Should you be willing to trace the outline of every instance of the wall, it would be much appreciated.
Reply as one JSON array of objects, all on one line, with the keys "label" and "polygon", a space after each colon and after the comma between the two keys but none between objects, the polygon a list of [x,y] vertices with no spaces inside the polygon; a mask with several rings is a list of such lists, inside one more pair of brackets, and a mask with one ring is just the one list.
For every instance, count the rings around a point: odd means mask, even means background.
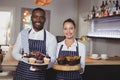
[{"label": "wall", "polygon": [[33,8],[40,7],[47,10],[51,10],[50,25],[50,32],[54,34],[55,35],[63,35],[62,30],[62,25],[63,21],[67,19],[68,18],[73,18],[77,24],[78,22],[77,23],[78,19],[78,0],[53,0],[52,3],[48,4],[50,5],[44,6],[37,6],[33,1],[35,0],[0,0],[0,7],[3,8],[10,8],[12,9],[14,14],[13,16],[14,20],[13,19],[13,24],[11,32],[12,32],[11,36],[12,38],[11,43],[14,43],[18,34],[20,31],[21,15],[21,8]]},{"label": "wall", "polygon": [[[87,34],[87,33],[90,29],[90,22],[86,21],[84,21],[87,17],[87,16],[92,9],[93,5],[95,6],[99,6],[103,3],[102,2],[101,0],[79,0],[79,29],[78,36],[80,37]],[[114,51],[116,56],[117,55],[119,54],[120,56],[119,52],[120,52],[118,48],[118,44],[117,46],[115,42],[116,42],[116,41],[110,40],[103,40],[99,41],[101,40],[96,40],[98,41],[95,41],[94,45],[96,46],[93,47],[97,52],[99,49],[100,48],[102,52],[100,53],[107,53],[111,55],[112,57],[114,55]],[[89,40],[82,42],[86,45],[87,51],[87,55],[90,55],[90,49],[92,46],[90,44],[91,39],[87,39]],[[110,0],[113,1],[117,1],[115,0]],[[119,2],[120,5],[120,0],[118,0]],[[109,46],[112,46],[110,49]],[[103,43],[105,45],[102,45]],[[109,51],[106,50],[111,50]],[[104,1],[106,0],[102,0]],[[118,42],[118,39],[117,41]],[[101,43],[102,41],[102,44]]]}]

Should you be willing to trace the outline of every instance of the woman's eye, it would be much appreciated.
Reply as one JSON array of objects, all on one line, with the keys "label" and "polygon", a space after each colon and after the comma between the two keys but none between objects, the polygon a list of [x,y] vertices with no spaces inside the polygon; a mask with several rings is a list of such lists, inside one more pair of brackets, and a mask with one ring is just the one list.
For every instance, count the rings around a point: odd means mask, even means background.
[{"label": "woman's eye", "polygon": [[67,28],[64,28],[64,30],[67,30]]},{"label": "woman's eye", "polygon": [[71,27],[70,30],[73,30],[73,27]]}]

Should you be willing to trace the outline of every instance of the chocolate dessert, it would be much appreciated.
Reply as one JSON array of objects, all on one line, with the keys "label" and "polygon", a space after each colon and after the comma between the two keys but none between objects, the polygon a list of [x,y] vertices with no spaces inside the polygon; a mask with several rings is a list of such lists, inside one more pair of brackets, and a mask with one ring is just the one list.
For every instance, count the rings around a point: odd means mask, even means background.
[{"label": "chocolate dessert", "polygon": [[75,65],[80,63],[80,61],[81,57],[79,56],[59,56],[57,59],[58,64],[63,65],[67,64],[70,65]]},{"label": "chocolate dessert", "polygon": [[60,55],[57,59],[58,64],[63,65],[67,64],[66,63],[66,59],[65,56]]},{"label": "chocolate dessert", "polygon": [[80,56],[66,56],[66,60],[68,65],[75,65],[80,63]]}]

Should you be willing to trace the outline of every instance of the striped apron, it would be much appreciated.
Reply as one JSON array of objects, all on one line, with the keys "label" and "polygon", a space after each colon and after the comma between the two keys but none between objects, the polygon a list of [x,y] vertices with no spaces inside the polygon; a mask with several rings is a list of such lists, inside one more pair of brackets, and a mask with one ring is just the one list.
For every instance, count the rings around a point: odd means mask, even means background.
[{"label": "striped apron", "polygon": [[[82,80],[82,78],[79,72],[80,71],[57,71],[56,78],[56,80]],[[79,53],[78,46],[77,44],[76,51],[66,51],[62,50],[63,45],[62,44],[59,51],[59,55],[68,56],[68,55],[75,56],[79,56]]]},{"label": "striped apron", "polygon": [[[38,71],[30,71],[30,69],[31,65],[23,62],[21,61],[19,61],[17,68],[15,73],[14,78],[13,80],[45,80],[46,74],[46,70]],[[34,51],[38,51],[43,53],[46,54],[46,33],[44,29],[44,40],[34,40],[30,39],[28,40],[29,44],[29,50],[30,52]]]}]

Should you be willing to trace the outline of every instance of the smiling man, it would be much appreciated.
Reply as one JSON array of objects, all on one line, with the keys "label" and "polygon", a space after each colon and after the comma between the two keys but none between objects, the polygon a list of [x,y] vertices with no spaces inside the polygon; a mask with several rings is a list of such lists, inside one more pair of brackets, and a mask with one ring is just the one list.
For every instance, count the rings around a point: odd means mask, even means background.
[{"label": "smiling man", "polygon": [[[44,10],[40,8],[36,8],[32,11],[31,22],[32,20],[32,25],[33,25],[32,29],[28,29],[22,30],[19,34],[16,42],[14,46],[13,53],[13,57],[17,60],[19,61],[18,66],[16,70],[16,72],[14,76],[14,79],[12,80],[45,80],[46,73],[46,69],[38,71],[31,71],[30,68],[31,70],[31,65],[26,63],[22,61],[21,62],[22,56],[24,54],[34,52],[36,51],[44,54],[45,55],[49,55],[51,57],[51,61],[48,66],[48,68],[51,68],[53,63],[54,63],[55,59],[55,55],[57,42],[55,36],[51,34],[51,33],[44,29],[44,25],[46,20],[46,15],[44,14],[46,14]],[[21,53],[21,52],[22,49],[22,52],[25,52],[23,53]]]}]

